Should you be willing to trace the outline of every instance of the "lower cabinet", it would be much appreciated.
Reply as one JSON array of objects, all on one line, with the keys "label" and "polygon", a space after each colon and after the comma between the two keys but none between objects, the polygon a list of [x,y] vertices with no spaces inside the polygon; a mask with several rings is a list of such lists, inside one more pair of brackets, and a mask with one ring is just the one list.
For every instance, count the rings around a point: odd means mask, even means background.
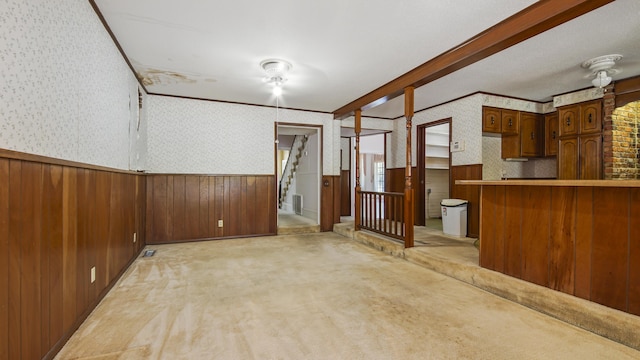
[{"label": "lower cabinet", "polygon": [[580,179],[603,179],[602,146],[602,138],[601,134],[595,134],[593,135],[582,135],[579,137],[580,141],[580,156],[579,163]]},{"label": "lower cabinet", "polygon": [[558,165],[557,178],[560,179],[578,179],[579,177],[578,169],[579,163],[579,144],[577,136],[572,138],[560,139],[558,144],[557,167]]},{"label": "lower cabinet", "polygon": [[602,171],[603,167],[602,160],[602,138],[601,134],[595,134],[591,135],[584,135],[575,137],[561,138],[558,145],[558,171],[557,175],[558,179],[602,179]]}]

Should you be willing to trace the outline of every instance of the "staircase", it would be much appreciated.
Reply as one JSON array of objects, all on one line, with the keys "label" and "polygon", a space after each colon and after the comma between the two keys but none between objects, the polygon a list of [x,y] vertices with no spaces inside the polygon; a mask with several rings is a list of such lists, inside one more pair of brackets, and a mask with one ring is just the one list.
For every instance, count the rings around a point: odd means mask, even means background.
[{"label": "staircase", "polygon": [[299,161],[303,153],[308,139],[306,135],[302,136],[296,136],[285,167],[280,184],[279,208],[281,208],[286,198],[287,193],[292,182],[299,164]]}]

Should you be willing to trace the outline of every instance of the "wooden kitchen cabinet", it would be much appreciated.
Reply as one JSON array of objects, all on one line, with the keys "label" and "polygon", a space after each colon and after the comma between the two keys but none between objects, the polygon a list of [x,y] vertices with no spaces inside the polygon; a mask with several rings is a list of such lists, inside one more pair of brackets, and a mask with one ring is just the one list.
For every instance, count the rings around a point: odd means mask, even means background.
[{"label": "wooden kitchen cabinet", "polygon": [[580,109],[580,128],[579,130],[580,134],[600,133],[602,130],[602,103],[600,99],[595,101],[589,102],[581,104]]},{"label": "wooden kitchen cabinet", "polygon": [[572,138],[560,139],[558,143],[558,164],[557,179],[579,179],[578,167],[579,165],[579,145],[577,137],[570,137]]},{"label": "wooden kitchen cabinet", "polygon": [[519,119],[519,132],[514,135],[502,133],[501,150],[501,157],[505,159],[507,158],[536,157],[543,155],[544,147],[544,123],[543,119],[540,115],[532,113],[521,112],[517,112],[513,117]]},{"label": "wooden kitchen cabinet", "polygon": [[559,117],[560,121],[559,128],[559,136],[562,137],[574,135],[578,135],[580,112],[580,105],[573,105],[559,109]]},{"label": "wooden kitchen cabinet", "polygon": [[556,156],[558,152],[558,131],[559,121],[558,112],[547,114],[544,118],[545,126],[544,124],[545,138],[545,147],[544,156]]},{"label": "wooden kitchen cabinet", "polygon": [[596,100],[559,108],[559,126],[560,136],[558,148],[558,179],[602,179],[603,175],[602,121],[602,100]]},{"label": "wooden kitchen cabinet", "polygon": [[519,120],[519,112],[515,110],[501,109],[501,133],[504,135],[515,135],[519,134],[520,127]]},{"label": "wooden kitchen cabinet", "polygon": [[532,113],[520,112],[520,135],[521,151],[520,155],[523,157],[535,157],[543,155],[544,143],[544,123],[543,119],[540,115]]},{"label": "wooden kitchen cabinet", "polygon": [[490,133],[501,133],[501,109],[489,107],[483,107],[483,116],[482,131]]},{"label": "wooden kitchen cabinet", "polygon": [[519,135],[503,135],[501,141],[501,157],[505,159],[510,158],[517,158],[521,157],[521,143]]},{"label": "wooden kitchen cabinet", "polygon": [[580,175],[579,179],[587,180],[590,179],[601,179],[603,166],[602,159],[602,135],[598,133],[599,134],[587,135],[581,135],[579,138],[579,169]]}]

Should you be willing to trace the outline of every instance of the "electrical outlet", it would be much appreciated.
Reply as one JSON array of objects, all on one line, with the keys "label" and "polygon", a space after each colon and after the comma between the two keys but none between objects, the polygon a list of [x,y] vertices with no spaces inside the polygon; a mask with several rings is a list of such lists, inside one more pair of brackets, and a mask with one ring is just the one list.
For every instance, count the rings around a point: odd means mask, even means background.
[{"label": "electrical outlet", "polygon": [[427,194],[431,194],[431,188],[427,188]]},{"label": "electrical outlet", "polygon": [[134,231],[133,236],[133,243],[136,243],[137,241],[137,236],[135,235],[137,235]]},{"label": "electrical outlet", "polygon": [[219,228],[223,227],[223,220],[221,219],[219,220],[218,221],[218,227],[221,227]]},{"label": "electrical outlet", "polygon": [[90,276],[91,283],[94,283],[96,279],[96,270],[95,265],[93,268],[92,266],[90,273],[91,273]]}]

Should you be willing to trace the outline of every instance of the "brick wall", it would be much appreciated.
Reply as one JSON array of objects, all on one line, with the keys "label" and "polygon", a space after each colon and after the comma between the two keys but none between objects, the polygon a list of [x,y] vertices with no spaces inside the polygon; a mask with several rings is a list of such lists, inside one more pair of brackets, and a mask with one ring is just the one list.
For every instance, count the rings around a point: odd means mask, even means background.
[{"label": "brick wall", "polygon": [[603,99],[603,155],[604,179],[613,179],[614,169],[613,140],[613,113],[615,110],[615,99],[614,84],[606,86]]},{"label": "brick wall", "polygon": [[[615,109],[611,113],[611,143],[610,154],[605,148],[605,170],[608,159],[612,165],[608,175],[605,171],[605,178],[618,179],[640,179],[640,163],[639,159],[640,151],[640,145],[638,137],[640,117],[640,100]],[[607,112],[605,109],[605,131],[607,123],[606,116]]]}]

